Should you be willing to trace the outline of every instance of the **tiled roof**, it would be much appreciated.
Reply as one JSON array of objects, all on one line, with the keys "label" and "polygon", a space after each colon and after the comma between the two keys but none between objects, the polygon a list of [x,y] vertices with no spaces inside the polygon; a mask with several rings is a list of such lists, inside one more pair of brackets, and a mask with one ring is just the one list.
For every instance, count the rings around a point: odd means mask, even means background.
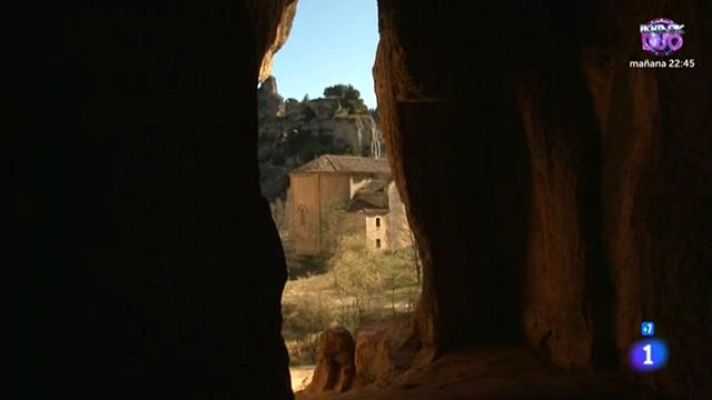
[{"label": "tiled roof", "polygon": [[378,159],[354,156],[338,155],[323,155],[293,170],[293,172],[344,172],[367,173],[390,175],[390,169],[387,158]]},{"label": "tiled roof", "polygon": [[388,181],[384,180],[373,180],[357,191],[347,207],[347,211],[376,210],[388,210],[388,197],[387,193]]}]

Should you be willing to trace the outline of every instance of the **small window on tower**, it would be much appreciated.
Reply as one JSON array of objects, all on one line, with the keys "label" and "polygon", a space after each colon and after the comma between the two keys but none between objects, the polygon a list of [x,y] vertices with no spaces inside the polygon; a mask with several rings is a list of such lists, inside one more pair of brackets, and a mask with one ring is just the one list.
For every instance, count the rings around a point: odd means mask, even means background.
[{"label": "small window on tower", "polygon": [[377,217],[375,220],[375,222],[376,228],[380,228],[381,224],[381,219]]},{"label": "small window on tower", "polygon": [[380,239],[376,239],[376,243],[375,244],[377,249],[380,249],[381,247],[381,241]]},{"label": "small window on tower", "polygon": [[299,211],[299,217],[301,227],[306,225],[306,211],[304,208],[300,208]]}]

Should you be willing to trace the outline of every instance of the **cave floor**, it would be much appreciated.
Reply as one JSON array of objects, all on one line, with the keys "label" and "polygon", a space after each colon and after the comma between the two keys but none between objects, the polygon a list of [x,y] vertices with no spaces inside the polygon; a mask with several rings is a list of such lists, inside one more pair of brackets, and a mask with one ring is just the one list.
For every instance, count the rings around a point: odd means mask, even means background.
[{"label": "cave floor", "polygon": [[387,387],[368,387],[351,391],[343,394],[298,395],[296,400],[397,400],[427,400],[514,399],[661,399],[660,395],[624,378],[618,374],[606,373],[565,372],[546,366],[524,350],[512,349],[500,350],[473,350],[445,356],[424,367],[410,370],[399,378],[395,383]]}]

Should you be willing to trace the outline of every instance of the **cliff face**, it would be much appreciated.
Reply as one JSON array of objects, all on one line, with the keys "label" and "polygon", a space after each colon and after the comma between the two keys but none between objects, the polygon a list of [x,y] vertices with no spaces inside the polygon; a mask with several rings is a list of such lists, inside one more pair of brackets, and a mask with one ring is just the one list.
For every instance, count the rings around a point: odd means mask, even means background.
[{"label": "cliff face", "polygon": [[[643,380],[679,398],[692,398],[712,389],[712,372],[699,351],[712,329],[709,231],[703,228],[710,220],[710,160],[705,155],[711,149],[709,111],[711,105],[709,64],[685,71],[629,69],[627,61],[646,57],[633,27],[661,14],[707,31],[710,9],[695,1],[595,1],[584,6],[552,6],[539,2],[443,2],[379,0],[381,40],[375,70],[381,119],[391,161],[425,265],[423,294],[417,314],[418,330],[424,345],[446,350],[461,346],[522,339],[558,366],[589,369],[626,367],[628,348],[640,337],[640,321],[655,320],[675,355],[666,369]],[[711,57],[700,36],[691,37],[676,58],[702,60]],[[498,32],[496,38],[473,34],[469,26],[475,17],[484,32]]]},{"label": "cliff face", "polygon": [[290,100],[286,102],[278,92],[276,79],[270,76],[262,84],[257,93],[259,126],[258,141],[258,157],[260,165],[262,192],[269,199],[284,198],[288,182],[288,172],[322,154],[348,154],[377,158],[383,155],[382,137],[379,127],[369,113],[356,113],[349,110],[344,102],[337,98],[322,98],[299,102]]}]

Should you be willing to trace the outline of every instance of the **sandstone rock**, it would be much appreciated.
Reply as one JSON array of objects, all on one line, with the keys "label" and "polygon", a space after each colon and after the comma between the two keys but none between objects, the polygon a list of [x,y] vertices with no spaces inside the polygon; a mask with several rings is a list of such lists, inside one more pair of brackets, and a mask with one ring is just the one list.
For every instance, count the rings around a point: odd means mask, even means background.
[{"label": "sandstone rock", "polygon": [[359,328],[356,337],[355,363],[357,380],[357,387],[374,383],[385,384],[391,382],[413,365],[414,360],[420,349],[420,343],[417,338],[413,337],[410,323],[391,322],[371,325]]},{"label": "sandstone rock", "polygon": [[355,350],[353,338],[350,332],[343,328],[331,328],[322,332],[317,350],[317,364],[311,381],[308,386],[304,389],[304,393],[310,394],[330,392],[343,393],[351,388],[355,376],[354,355]]},{"label": "sandstone rock", "polygon": [[[628,68],[628,61],[642,56],[639,39],[627,33],[633,20],[643,23],[651,6],[660,14],[703,24],[711,10],[692,0],[677,3],[603,0],[572,7],[506,1],[486,6],[480,2],[455,1],[442,6],[420,1],[395,0],[379,2],[381,39],[375,69],[380,116],[392,166],[424,261],[424,287],[416,318],[423,343],[446,348],[524,339],[559,367],[593,369],[619,367],[626,370],[628,346],[639,337],[639,322],[648,318],[666,326],[665,339],[674,344],[675,359],[661,373],[644,378],[676,398],[693,398],[695,393],[712,390],[712,370],[700,351],[712,331],[709,260],[709,200],[711,168],[708,154],[712,145],[708,112],[712,106],[709,66],[677,74]],[[498,25],[506,14],[509,28],[491,41],[472,33],[467,21],[477,15],[480,29]],[[707,59],[711,53],[701,42],[686,41],[680,58]]]},{"label": "sandstone rock", "polygon": [[274,56],[279,49],[286,43],[290,33],[297,8],[297,0],[272,0],[268,1],[260,0],[246,0],[247,5],[252,10],[255,27],[255,37],[258,65],[257,77],[259,82],[266,80],[271,74]]}]

